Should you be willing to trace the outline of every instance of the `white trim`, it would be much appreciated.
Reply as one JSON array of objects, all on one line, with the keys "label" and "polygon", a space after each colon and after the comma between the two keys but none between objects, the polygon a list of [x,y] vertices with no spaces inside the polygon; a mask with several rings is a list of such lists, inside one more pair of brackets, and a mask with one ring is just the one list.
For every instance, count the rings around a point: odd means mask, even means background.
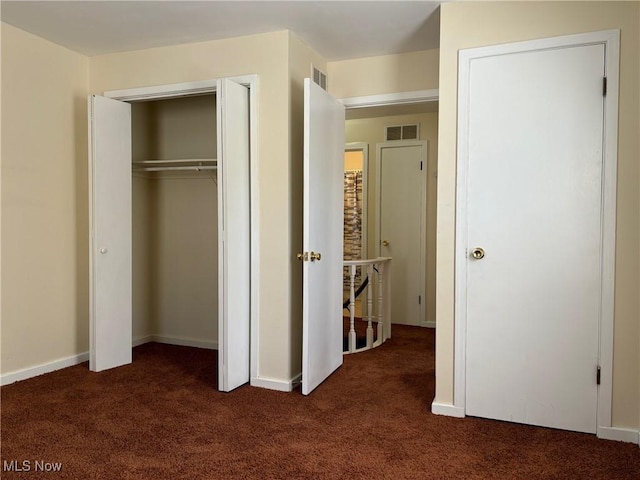
[{"label": "white trim", "polygon": [[430,321],[426,321],[424,326],[427,328],[436,328],[436,321],[432,321],[434,320]]},{"label": "white trim", "polygon": [[74,355],[50,362],[4,374],[0,376],[0,385],[5,386],[17,382],[76,365],[89,361],[89,352],[84,352],[79,354]]},{"label": "white trim", "polygon": [[[217,89],[217,78],[208,80],[170,84],[126,89],[105,91],[103,96],[116,100],[130,102],[156,100],[215,93]],[[251,88],[257,83],[257,74],[244,75],[231,77],[224,77],[235,82]]]},{"label": "white trim", "polygon": [[464,409],[451,404],[445,404],[433,402],[431,406],[431,412],[436,415],[440,415],[459,418],[465,418],[465,413]]},{"label": "white trim", "polygon": [[286,392],[291,392],[295,388],[301,383],[302,374],[300,373],[291,379],[292,380],[286,381],[261,377],[252,377],[250,383],[251,386],[263,388],[271,390]]},{"label": "white trim", "polygon": [[597,432],[597,437],[601,439],[618,441],[632,443],[640,445],[640,433],[638,430],[622,428],[618,427],[598,427]]},{"label": "white trim", "polygon": [[381,240],[380,236],[381,224],[381,169],[382,149],[389,148],[399,148],[413,146],[418,146],[422,147],[422,156],[423,168],[421,172],[422,176],[421,217],[421,227],[420,264],[422,267],[420,271],[420,295],[423,300],[420,305],[418,326],[426,326],[425,316],[427,295],[426,294],[427,251],[426,216],[427,215],[428,181],[427,169],[428,163],[428,140],[401,140],[382,143],[376,145],[376,192],[374,236],[374,250],[376,257],[381,257]]},{"label": "white trim", "polygon": [[362,151],[363,155],[363,167],[362,171],[363,183],[363,198],[362,221],[362,237],[361,256],[363,260],[368,258],[368,196],[368,182],[369,144],[364,142],[352,142],[345,144],[345,151]]},{"label": "white trim", "polygon": [[352,108],[360,108],[384,106],[430,102],[439,101],[439,89],[433,89],[429,90],[425,90],[374,95],[344,98],[339,100],[347,109]]},{"label": "white trim", "polygon": [[607,78],[607,93],[604,104],[603,167],[603,195],[602,250],[601,278],[602,282],[599,357],[601,372],[601,383],[598,389],[598,427],[611,427],[613,384],[614,306],[616,238],[617,188],[617,168],[619,80],[619,64],[620,30],[610,30],[599,34],[605,45],[605,74]]},{"label": "white trim", "polygon": [[250,377],[258,376],[259,340],[259,333],[260,318],[259,314],[260,294],[260,227],[259,207],[260,202],[259,187],[259,170],[260,166],[258,150],[259,138],[258,120],[259,116],[259,76],[254,74],[245,77],[244,82],[249,85],[250,131],[250,225],[251,232],[250,239],[251,258],[250,267],[251,272],[250,301]]},{"label": "white trim", "polygon": [[93,102],[93,96],[89,95],[87,100],[88,124],[87,140],[88,144],[87,170],[88,194],[89,233],[88,240],[88,250],[89,256],[88,260],[89,274],[89,351],[90,367],[95,364],[96,360],[95,355],[96,347],[95,330],[92,326],[96,317],[95,293],[96,277],[96,272],[94,252],[94,234],[95,230],[94,213],[94,186],[95,182],[94,175],[94,146],[93,119],[94,115]]},{"label": "white trim", "polygon": [[182,337],[162,335],[151,335],[138,340],[146,340],[137,344],[136,346],[145,343],[154,342],[164,344],[190,347],[217,350],[218,348],[218,342],[214,340],[200,340],[186,337]]},{"label": "white trim", "polygon": [[[89,352],[84,352],[79,354],[74,355],[50,362],[4,374],[0,376],[0,385],[2,386],[10,384],[76,365],[89,361]],[[132,342],[132,347],[134,347],[152,342],[175,345],[216,350],[218,346],[216,341],[205,341],[183,337],[178,337],[158,335],[148,335],[134,338]]]},{"label": "white trim", "polygon": [[455,279],[454,362],[454,405],[465,411],[466,311],[466,280],[467,212],[468,148],[468,124],[470,68],[472,59],[519,52],[600,44],[605,45],[605,68],[608,91],[605,99],[603,148],[603,197],[600,338],[599,347],[602,382],[598,389],[597,426],[604,431],[611,426],[613,343],[615,268],[616,203],[618,116],[619,50],[619,29],[597,32],[557,37],[485,47],[460,50],[458,65],[458,125],[456,203]]},{"label": "white trim", "polygon": [[133,338],[132,343],[132,347],[136,347],[144,344],[149,343],[154,341],[154,336],[152,335],[146,335],[148,336],[137,337]]},{"label": "white trim", "polygon": [[122,101],[138,101],[173,98],[185,96],[205,94],[215,92],[217,87],[217,80],[205,80],[203,81],[189,82],[172,84],[151,86],[146,87],[117,90],[105,91],[103,96]]}]

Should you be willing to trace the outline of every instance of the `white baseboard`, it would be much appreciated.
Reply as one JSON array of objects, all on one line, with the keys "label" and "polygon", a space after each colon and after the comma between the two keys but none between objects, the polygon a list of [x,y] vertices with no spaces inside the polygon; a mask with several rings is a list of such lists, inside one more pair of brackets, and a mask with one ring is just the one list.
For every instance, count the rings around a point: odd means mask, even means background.
[{"label": "white baseboard", "polygon": [[58,370],[72,366],[85,362],[89,360],[89,352],[85,352],[78,354],[36,366],[4,374],[0,376],[0,385],[7,385]]},{"label": "white baseboard", "polygon": [[431,410],[433,414],[461,418],[465,418],[465,412],[463,408],[455,406],[451,404],[445,404],[433,402],[431,406]]},{"label": "white baseboard", "polygon": [[425,324],[426,327],[429,328],[436,328],[436,322],[434,321],[427,321]]},{"label": "white baseboard", "polygon": [[602,439],[619,441],[623,442],[634,443],[640,445],[640,433],[638,430],[622,428],[618,427],[597,427],[597,436]]},{"label": "white baseboard", "polygon": [[[7,385],[72,366],[85,362],[89,360],[89,352],[84,352],[79,354],[57,360],[43,364],[0,375],[0,386]],[[218,349],[218,342],[197,340],[188,338],[154,335],[150,335],[133,339],[132,343],[132,347],[134,347],[151,342],[208,349]]]},{"label": "white baseboard", "polygon": [[199,340],[190,338],[160,335],[151,335],[143,338],[148,339],[147,341],[142,343],[154,342],[172,345],[182,346],[218,350],[218,341]]},{"label": "white baseboard", "polygon": [[132,347],[135,347],[154,341],[152,335],[148,335],[146,336],[133,338],[132,343]]},{"label": "white baseboard", "polygon": [[265,377],[252,377],[250,381],[250,385],[253,386],[273,390],[287,392],[291,392],[301,381],[302,374],[295,375],[295,377],[288,381],[264,378]]}]

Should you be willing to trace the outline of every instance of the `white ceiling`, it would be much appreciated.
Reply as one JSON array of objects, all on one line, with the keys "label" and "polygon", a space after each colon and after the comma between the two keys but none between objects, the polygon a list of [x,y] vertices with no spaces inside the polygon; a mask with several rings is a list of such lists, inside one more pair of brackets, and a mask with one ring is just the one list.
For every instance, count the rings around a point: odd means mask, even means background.
[{"label": "white ceiling", "polygon": [[88,56],[131,50],[233,37],[289,29],[329,61],[437,48],[439,44],[439,5],[442,1],[301,1],[44,1],[5,1],[0,2],[2,21]]}]

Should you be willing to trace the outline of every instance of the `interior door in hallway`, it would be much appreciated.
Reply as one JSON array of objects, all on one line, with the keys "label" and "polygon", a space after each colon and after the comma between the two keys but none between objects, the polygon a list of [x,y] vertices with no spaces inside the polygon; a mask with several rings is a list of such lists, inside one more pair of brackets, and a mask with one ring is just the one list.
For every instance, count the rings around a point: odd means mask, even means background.
[{"label": "interior door in hallway", "polygon": [[342,347],[343,324],[342,315],[343,223],[344,175],[344,138],[345,110],[343,105],[309,79],[304,80],[304,150],[303,249],[298,258],[303,261],[303,334],[302,357],[302,394],[307,395],[319,385],[343,363]]},{"label": "interior door in hallway", "polygon": [[529,50],[472,59],[468,93],[468,163],[466,187],[466,246],[456,253],[466,267],[466,413],[470,415],[592,433],[596,431],[600,299],[601,295],[602,228],[603,103],[604,44]]},{"label": "interior door in hallway", "polygon": [[419,141],[401,141],[379,144],[377,149],[379,188],[378,206],[379,216],[379,248],[380,256],[392,258],[393,270],[391,284],[391,323],[419,326],[425,326],[424,306],[426,299],[425,291],[426,255],[426,176],[427,142]]}]

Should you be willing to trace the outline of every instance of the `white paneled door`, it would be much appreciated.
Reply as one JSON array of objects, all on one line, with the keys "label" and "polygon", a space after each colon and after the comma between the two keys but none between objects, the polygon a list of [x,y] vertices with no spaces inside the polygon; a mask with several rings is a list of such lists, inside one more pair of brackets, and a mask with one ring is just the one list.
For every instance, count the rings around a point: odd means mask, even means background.
[{"label": "white paneled door", "polygon": [[250,194],[249,89],[229,79],[223,79],[218,82],[217,99],[218,151],[218,215],[219,243],[218,250],[219,280],[218,345],[219,391],[230,391],[248,382],[250,378],[250,267],[251,263]]},{"label": "white paneled door", "polygon": [[89,161],[90,209],[91,213],[90,226],[90,370],[99,371],[131,363],[132,355],[132,282],[131,193],[131,115],[130,104],[98,96],[93,94],[88,101],[90,129]]},{"label": "white paneled door", "polygon": [[603,158],[603,83],[605,59],[604,44],[538,49],[474,58],[470,63],[468,91],[468,165],[466,189],[467,240],[459,259],[466,263],[466,414],[476,416],[592,433],[596,431],[599,322],[601,295]]},{"label": "white paneled door", "polygon": [[304,80],[304,223],[302,262],[303,260],[303,342],[302,393],[306,396],[342,364],[342,273],[343,251],[343,191],[345,110],[343,105],[309,79]]}]

